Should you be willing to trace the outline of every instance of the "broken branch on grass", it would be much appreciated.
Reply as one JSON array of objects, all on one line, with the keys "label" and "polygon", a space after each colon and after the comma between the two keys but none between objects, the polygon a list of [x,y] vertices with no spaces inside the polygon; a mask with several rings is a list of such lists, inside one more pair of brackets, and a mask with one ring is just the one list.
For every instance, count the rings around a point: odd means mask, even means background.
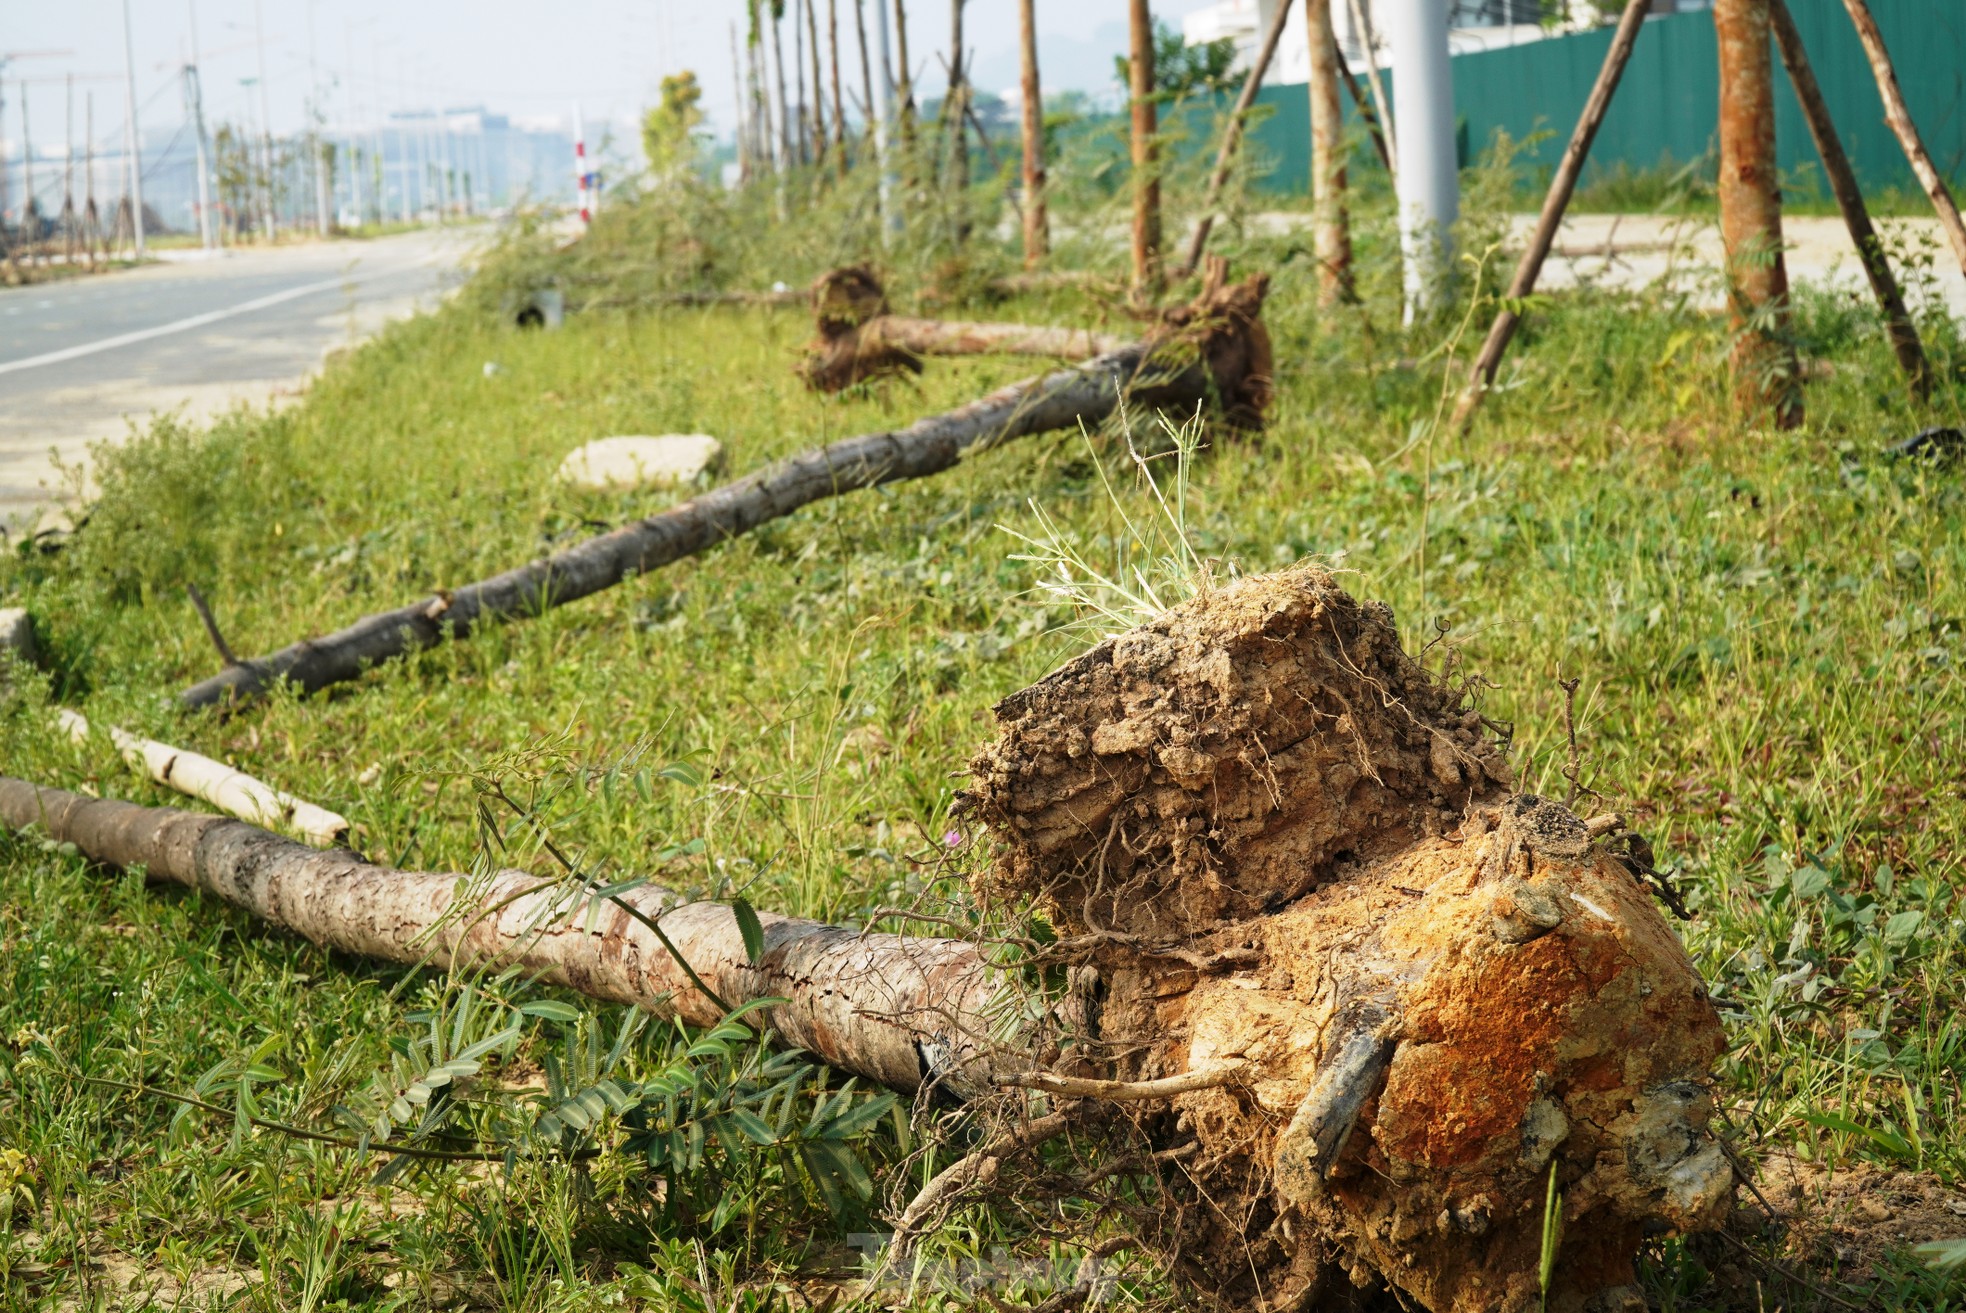
[{"label": "broken branch on grass", "polygon": [[282,680],[304,694],[352,680],[381,662],[470,636],[479,625],[538,615],[717,546],[806,505],[857,490],[925,477],[953,468],[968,454],[1025,436],[1100,422],[1124,403],[1185,408],[1219,398],[1230,424],[1258,424],[1271,396],[1270,342],[1259,316],[1269,281],[1260,274],[1232,286],[1217,268],[1198,301],[1176,312],[1145,340],[1099,356],[1080,367],[1014,383],[954,410],[925,418],[901,430],[861,435],[798,454],[687,502],[496,576],[360,620],[338,632],[239,663],[183,691],[179,702],[189,710],[256,699]]},{"label": "broken branch on grass", "polygon": [[218,626],[211,610],[195,584],[187,583],[186,589],[190,599],[214,647],[227,667],[239,664]]},{"label": "broken branch on grass", "polygon": [[[344,842],[351,827],[346,817],[280,790],[219,761],[188,750],[131,734],[113,725],[103,730],[126,763],[155,782],[202,801],[244,821],[291,831],[316,847],[329,848]],[[91,734],[90,721],[71,709],[58,709],[56,722],[76,744],[86,744]]]}]

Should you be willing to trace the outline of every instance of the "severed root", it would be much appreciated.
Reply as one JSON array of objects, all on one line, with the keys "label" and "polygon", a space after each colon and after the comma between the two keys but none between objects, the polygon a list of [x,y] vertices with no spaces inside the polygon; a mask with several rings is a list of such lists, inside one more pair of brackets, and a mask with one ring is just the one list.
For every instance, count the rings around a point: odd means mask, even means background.
[{"label": "severed root", "polygon": [[[1346,1280],[1432,1310],[1534,1310],[1547,1185],[1554,1169],[1565,1225],[1547,1308],[1567,1313],[1635,1306],[1633,1255],[1648,1228],[1705,1229],[1731,1200],[1732,1170],[1707,1129],[1707,1070],[1725,1044],[1700,976],[1630,868],[1563,806],[1507,790],[1508,771],[1476,712],[1403,653],[1387,609],[1353,601],[1323,571],[1307,568],[1235,583],[1106,642],[998,706],[1000,738],[977,758],[971,805],[1000,840],[986,893],[1032,900],[1101,980],[1096,1026],[1079,1051],[1108,1053],[1115,1079],[1150,1083],[1239,1065],[1235,1081],[1177,1094],[1140,1123],[1153,1144],[1199,1141],[1199,1152],[1175,1165],[1160,1242],[1197,1281],[1231,1306],[1293,1307]],[[1197,970],[1235,952],[1232,971]]]}]

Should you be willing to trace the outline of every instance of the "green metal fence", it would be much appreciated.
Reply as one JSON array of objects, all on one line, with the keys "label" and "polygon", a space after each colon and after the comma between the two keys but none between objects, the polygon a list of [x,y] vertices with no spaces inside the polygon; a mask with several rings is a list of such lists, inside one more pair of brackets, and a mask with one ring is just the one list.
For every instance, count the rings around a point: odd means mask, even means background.
[{"label": "green metal fence", "polygon": [[[1590,173],[1623,163],[1635,169],[1691,162],[1714,150],[1718,95],[1717,49],[1710,12],[1661,16],[1645,23],[1619,91],[1592,151]],[[1454,94],[1464,140],[1480,150],[1501,128],[1520,140],[1542,129],[1552,132],[1530,158],[1554,166],[1592,86],[1613,35],[1609,28],[1453,59]],[[1915,121],[1938,166],[1952,178],[1966,173],[1966,0],[1871,0]],[[1868,63],[1840,0],[1788,0],[1847,151],[1866,190],[1916,184],[1888,126]],[[1258,102],[1271,111],[1252,131],[1253,140],[1273,166],[1262,186],[1271,191],[1303,191],[1309,184],[1309,135],[1307,90],[1301,84],[1265,87]],[[1803,115],[1777,63],[1777,146],[1783,170],[1819,169]]]}]

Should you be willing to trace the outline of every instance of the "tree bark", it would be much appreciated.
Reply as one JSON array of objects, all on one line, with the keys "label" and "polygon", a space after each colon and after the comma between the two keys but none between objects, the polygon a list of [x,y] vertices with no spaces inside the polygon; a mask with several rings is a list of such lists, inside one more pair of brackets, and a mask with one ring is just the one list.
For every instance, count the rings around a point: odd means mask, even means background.
[{"label": "tree bark", "polygon": [[1226,185],[1245,126],[1248,112],[1253,104],[1281,37],[1292,0],[1280,0],[1264,36],[1227,123],[1210,178],[1201,215],[1177,275],[1185,279],[1198,266],[1214,223],[1222,191]]},{"label": "tree bark", "polygon": [[1312,134],[1312,172],[1316,251],[1319,268],[1319,301],[1326,308],[1353,300],[1352,257],[1346,198],[1347,185],[1343,119],[1336,39],[1329,0],[1305,0],[1310,54],[1308,88]]},{"label": "tree bark", "polygon": [[841,179],[847,178],[849,163],[845,132],[845,114],[841,80],[837,6],[839,0],[828,0],[830,72],[830,81],[834,115],[834,145]]},{"label": "tree bark", "polygon": [[1049,239],[1043,130],[1043,111],[1039,71],[1035,17],[1035,0],[1019,0],[1023,211],[1023,252],[1025,269],[1036,269],[1049,253]]},{"label": "tree bark", "polygon": [[1162,279],[1160,190],[1154,74],[1153,26],[1148,0],[1129,0],[1131,128],[1131,160],[1133,172],[1132,273],[1134,296],[1143,303],[1158,297]]},{"label": "tree bark", "polygon": [[970,186],[968,88],[965,63],[964,0],[951,0],[951,52],[949,64],[949,83],[940,118],[951,131],[947,199],[953,213],[952,238],[958,249],[966,243],[969,235],[968,203]]},{"label": "tree bark", "polygon": [[1865,0],[1843,0],[1871,65],[1886,112],[1886,117],[1921,185],[1926,190],[1963,272],[1966,272],[1966,223],[1924,145],[1907,106],[1881,32]]},{"label": "tree bark", "polygon": [[1790,314],[1776,160],[1771,38],[1767,0],[1717,0],[1713,10],[1719,50],[1720,225],[1726,250],[1731,319],[1735,340],[1732,356],[1736,401],[1743,414],[1769,413],[1778,428],[1796,428],[1803,418],[1798,366],[1788,332]]},{"label": "tree bark", "polygon": [[1452,427],[1465,428],[1495,376],[1502,357],[1520,321],[1522,303],[1531,295],[1555,240],[1594,139],[1611,104],[1650,7],[1650,0],[1628,0],[1616,33],[1548,191],[1534,234],[1519,262],[1503,305],[1497,312],[1457,404]]},{"label": "tree bark", "polygon": [[707,1027],[724,1011],[700,990],[658,938],[622,904],[655,921],[699,978],[730,1007],[770,996],[789,1000],[767,1010],[766,1020],[787,1042],[847,1071],[897,1090],[912,1091],[931,1076],[960,1078],[981,1050],[998,978],[967,942],[872,934],[759,912],[766,951],[752,964],[732,909],[722,903],[687,903],[669,890],[647,885],[610,900],[590,899],[573,883],[506,869],[481,880],[454,872],[403,871],[370,865],[348,851],[319,852],[241,821],[86,797],[0,775],[0,820],[15,830],[39,825],[55,840],[73,843],[92,859],[197,889],[325,947],[382,960],[433,966],[514,967],[605,1001],[634,1005]]},{"label": "tree bark", "polygon": [[[1219,275],[1193,306],[1180,308],[1150,340],[1101,356],[1081,367],[1011,384],[977,401],[898,430],[854,437],[801,453],[702,496],[511,571],[360,620],[335,634],[295,644],[269,656],[233,665],[181,693],[182,706],[196,708],[255,698],[283,678],[304,694],[357,678],[372,665],[453,639],[464,639],[481,623],[536,615],[715,546],[808,504],[859,489],[931,475],[953,467],[970,450],[1085,422],[1098,423],[1128,397],[1143,404],[1192,406],[1211,396],[1221,399],[1231,424],[1258,423],[1270,397],[1270,347],[1259,315],[1268,280],[1259,276],[1227,288]],[[1162,372],[1152,363],[1159,343],[1171,339],[1184,343],[1181,362]]]},{"label": "tree bark", "polygon": [[1853,169],[1845,153],[1798,30],[1784,0],[1769,0],[1770,17],[1781,57],[1804,114],[1833,193],[1883,315],[1888,337],[1916,400],[1923,401],[1929,397],[1931,371],[1916,327],[1912,320],[1882,243],[1873,225]]},{"label": "tree bark", "polygon": [[[200,800],[249,823],[274,827],[296,833],[315,847],[333,847],[344,841],[350,827],[346,817],[271,787],[256,778],[216,760],[109,726],[104,732],[127,764],[153,781]],[[72,710],[62,709],[57,712],[58,725],[78,744],[87,744],[92,730],[87,719]]]}]

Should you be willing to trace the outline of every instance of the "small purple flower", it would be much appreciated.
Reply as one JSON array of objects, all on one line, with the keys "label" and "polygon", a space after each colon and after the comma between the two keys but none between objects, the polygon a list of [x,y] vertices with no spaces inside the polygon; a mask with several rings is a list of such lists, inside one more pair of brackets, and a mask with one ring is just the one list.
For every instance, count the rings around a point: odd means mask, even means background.
[{"label": "small purple flower", "polygon": [[943,837],[943,841],[946,847],[953,849],[960,847],[964,841],[964,837],[960,831],[951,828]]}]

